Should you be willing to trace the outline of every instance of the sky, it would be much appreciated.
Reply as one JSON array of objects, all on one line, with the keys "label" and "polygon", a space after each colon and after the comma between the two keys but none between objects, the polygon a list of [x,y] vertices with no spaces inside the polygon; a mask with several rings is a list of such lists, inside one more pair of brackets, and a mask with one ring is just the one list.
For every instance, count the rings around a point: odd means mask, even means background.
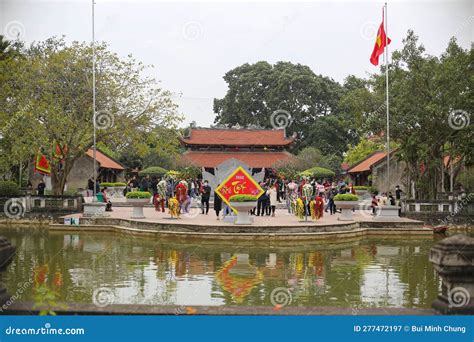
[{"label": "sky", "polygon": [[[271,1],[248,2],[240,1],[187,2],[147,0],[130,1],[95,0],[95,40],[108,42],[111,50],[122,56],[130,54],[144,63],[154,65],[146,74],[159,80],[162,87],[173,92],[173,97],[185,119],[183,126],[195,120],[199,126],[207,127],[214,122],[213,99],[223,97],[228,89],[223,77],[226,72],[244,63],[288,61],[308,65],[315,73],[330,77],[341,83],[350,74],[362,77],[380,71],[368,61],[374,45],[376,32],[381,20],[383,1],[307,1],[303,2]],[[388,50],[400,49],[408,30],[413,29],[429,54],[439,56],[445,49],[451,36],[455,36],[462,47],[470,48],[474,34],[474,1],[388,1],[388,35],[392,41]],[[92,28],[92,0],[0,0],[0,32],[8,38],[19,36],[28,43],[64,35],[67,41],[91,41]]]}]

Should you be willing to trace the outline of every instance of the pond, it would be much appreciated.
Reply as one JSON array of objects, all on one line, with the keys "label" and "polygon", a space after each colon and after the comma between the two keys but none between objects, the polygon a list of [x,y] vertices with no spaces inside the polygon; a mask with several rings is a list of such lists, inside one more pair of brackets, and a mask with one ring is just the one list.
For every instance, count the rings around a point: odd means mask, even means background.
[{"label": "pond", "polygon": [[45,287],[57,293],[57,301],[93,303],[103,290],[112,297],[115,304],[238,305],[265,306],[282,305],[299,306],[381,307],[429,307],[440,291],[440,280],[428,259],[429,250],[435,242],[436,238],[396,240],[392,237],[355,239],[351,241],[310,243],[306,242],[264,243],[235,241],[231,243],[196,241],[192,242],[164,241],[157,238],[145,238],[113,233],[67,233],[28,228],[3,228],[0,234],[6,236],[17,249],[16,256],[1,277],[11,295],[17,293],[22,300],[33,301],[38,288]]}]

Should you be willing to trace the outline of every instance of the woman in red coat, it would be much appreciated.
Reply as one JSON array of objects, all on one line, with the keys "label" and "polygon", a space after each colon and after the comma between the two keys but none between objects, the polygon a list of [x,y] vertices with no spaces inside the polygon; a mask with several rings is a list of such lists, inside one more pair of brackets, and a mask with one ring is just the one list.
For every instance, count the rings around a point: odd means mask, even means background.
[{"label": "woman in red coat", "polygon": [[324,207],[324,201],[322,196],[321,195],[319,192],[315,199],[315,205],[316,219],[319,219],[323,217]]}]

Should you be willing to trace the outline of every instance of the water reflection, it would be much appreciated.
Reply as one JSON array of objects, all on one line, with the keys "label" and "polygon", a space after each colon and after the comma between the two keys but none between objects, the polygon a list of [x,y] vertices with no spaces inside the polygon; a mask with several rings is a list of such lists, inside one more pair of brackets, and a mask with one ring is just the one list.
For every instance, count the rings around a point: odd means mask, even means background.
[{"label": "water reflection", "polygon": [[286,288],[292,294],[292,306],[414,307],[429,307],[438,294],[439,280],[428,260],[428,252],[434,242],[430,240],[387,241],[370,239],[334,244],[323,243],[311,244],[296,242],[297,247],[287,245],[275,246],[252,243],[234,243],[226,245],[219,243],[179,243],[110,234],[61,234],[35,229],[6,229],[2,231],[18,249],[16,257],[2,278],[11,294],[23,282],[34,276],[34,285],[23,293],[23,300],[32,300],[38,286],[47,286],[57,291],[61,300],[73,302],[91,303],[94,289],[106,287],[112,290],[116,303],[198,305],[271,305],[270,294],[273,289],[280,287]]}]

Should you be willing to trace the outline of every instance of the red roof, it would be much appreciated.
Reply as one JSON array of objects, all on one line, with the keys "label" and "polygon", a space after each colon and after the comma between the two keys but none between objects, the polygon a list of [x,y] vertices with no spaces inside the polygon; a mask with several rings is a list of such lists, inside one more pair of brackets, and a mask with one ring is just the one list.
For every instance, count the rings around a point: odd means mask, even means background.
[{"label": "red roof", "polygon": [[[100,167],[105,168],[121,170],[125,170],[123,166],[106,155],[99,150],[96,150],[96,159],[100,166]],[[86,153],[89,157],[93,158],[93,149],[89,149]]]},{"label": "red roof", "polygon": [[180,139],[186,145],[216,145],[239,146],[286,146],[291,144],[295,140],[292,138],[286,138],[284,129],[275,130],[259,129],[226,129],[204,128],[192,128],[189,137]]},{"label": "red roof", "polygon": [[370,170],[372,166],[387,156],[386,152],[375,152],[375,153],[371,155],[348,170],[348,173],[354,173],[370,171]]},{"label": "red roof", "polygon": [[215,167],[225,161],[225,160],[233,158],[241,161],[253,168],[267,168],[272,167],[272,165],[281,160],[286,160],[291,158],[294,156],[287,152],[210,152],[188,151],[183,154],[183,158],[197,166],[202,167]]}]

